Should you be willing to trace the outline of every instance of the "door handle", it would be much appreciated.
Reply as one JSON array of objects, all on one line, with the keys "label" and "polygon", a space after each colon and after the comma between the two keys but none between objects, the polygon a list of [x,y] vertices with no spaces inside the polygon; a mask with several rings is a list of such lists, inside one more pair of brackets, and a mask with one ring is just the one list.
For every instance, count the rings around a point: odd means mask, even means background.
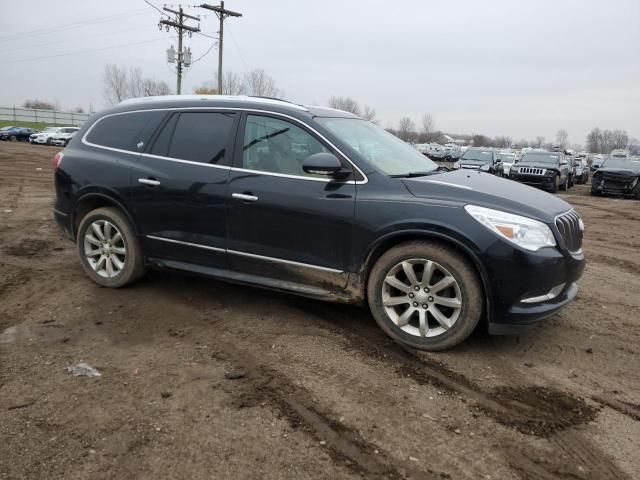
[{"label": "door handle", "polygon": [[232,198],[240,200],[247,202],[254,202],[258,200],[258,197],[250,194],[232,193]]},{"label": "door handle", "polygon": [[157,186],[161,184],[161,182],[157,180],[149,178],[139,178],[138,181],[140,183],[151,186]]}]

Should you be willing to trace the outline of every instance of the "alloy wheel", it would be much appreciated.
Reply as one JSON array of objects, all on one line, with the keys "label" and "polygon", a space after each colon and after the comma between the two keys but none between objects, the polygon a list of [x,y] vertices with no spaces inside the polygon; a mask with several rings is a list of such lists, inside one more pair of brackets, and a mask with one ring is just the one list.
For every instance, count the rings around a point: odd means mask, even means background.
[{"label": "alloy wheel", "polygon": [[84,238],[84,252],[86,260],[92,269],[99,275],[106,278],[112,278],[118,275],[124,269],[127,257],[126,245],[120,231],[114,224],[106,220],[95,220],[87,229]]},{"label": "alloy wheel", "polygon": [[433,261],[426,259],[415,258],[402,261],[391,268],[385,277],[382,286],[382,301],[385,311],[394,324],[408,334],[421,337],[434,337],[443,334],[453,327],[460,315],[463,302],[460,286],[454,276],[443,266]]}]

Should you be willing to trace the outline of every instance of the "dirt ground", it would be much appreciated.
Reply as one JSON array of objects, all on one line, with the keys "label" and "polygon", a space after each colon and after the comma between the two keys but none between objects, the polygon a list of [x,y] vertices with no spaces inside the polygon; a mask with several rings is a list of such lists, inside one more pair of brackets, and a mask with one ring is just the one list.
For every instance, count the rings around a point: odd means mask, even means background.
[{"label": "dirt ground", "polygon": [[[133,287],[117,290],[98,287],[84,275],[73,245],[61,236],[51,217],[53,190],[50,160],[58,149],[0,142],[0,479],[162,478],[189,479],[371,478],[456,479],[640,479],[640,205],[637,201],[589,197],[587,186],[579,186],[561,196],[574,205],[586,222],[585,250],[588,263],[576,302],[523,337],[490,337],[480,331],[460,347],[446,353],[426,354],[403,350],[386,338],[366,311],[173,273],[151,272]],[[101,378],[72,377],[64,367],[84,361],[99,369]]]}]

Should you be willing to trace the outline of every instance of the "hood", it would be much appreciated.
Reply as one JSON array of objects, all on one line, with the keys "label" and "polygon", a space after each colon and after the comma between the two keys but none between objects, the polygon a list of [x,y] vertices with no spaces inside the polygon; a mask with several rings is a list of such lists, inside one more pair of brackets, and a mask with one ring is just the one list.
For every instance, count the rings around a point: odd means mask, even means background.
[{"label": "hood", "polygon": [[565,212],[572,208],[570,204],[553,195],[508,179],[499,178],[491,174],[477,171],[468,171],[456,170],[445,173],[402,180],[411,194],[419,198],[442,200],[463,205],[472,204],[503,211],[536,219],[548,223],[553,223],[557,215]]},{"label": "hood", "polygon": [[640,177],[640,171],[638,171],[627,169],[602,168],[599,168],[597,173],[593,175],[601,176],[605,175],[612,178],[618,177],[621,178],[633,178]]},{"label": "hood", "polygon": [[475,160],[460,158],[459,161],[460,166],[467,167],[478,168],[486,164],[491,163],[490,161]]}]

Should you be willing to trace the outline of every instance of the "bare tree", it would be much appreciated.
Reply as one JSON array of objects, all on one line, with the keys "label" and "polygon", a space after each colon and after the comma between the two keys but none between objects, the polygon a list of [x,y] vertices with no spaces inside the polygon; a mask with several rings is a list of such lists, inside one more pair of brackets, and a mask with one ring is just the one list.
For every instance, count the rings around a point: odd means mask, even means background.
[{"label": "bare tree", "polygon": [[622,130],[614,130],[611,135],[612,137],[612,146],[611,144],[612,149],[621,149],[626,148],[629,142],[629,137],[626,131]]},{"label": "bare tree", "polygon": [[247,95],[270,97],[278,97],[283,96],[283,92],[276,87],[275,80],[262,69],[255,69],[248,72],[244,75],[244,88]]},{"label": "bare tree", "polygon": [[127,98],[137,98],[146,96],[150,96],[145,92],[144,78],[143,77],[142,70],[138,67],[131,67],[128,72],[126,77],[127,93]]},{"label": "bare tree", "polygon": [[415,136],[415,129],[416,131],[415,123],[408,117],[404,117],[400,119],[398,131],[397,133],[400,139],[404,140],[405,142],[409,142],[413,140]]},{"label": "bare tree", "polygon": [[512,143],[512,139],[509,137],[503,136],[499,136],[494,139],[492,143],[494,147],[501,148],[506,148],[510,147]]},{"label": "bare tree", "polygon": [[242,95],[246,93],[246,89],[244,83],[239,75],[234,72],[229,70],[223,74],[222,90],[221,94],[226,95]]},{"label": "bare tree", "polygon": [[109,64],[105,66],[103,74],[103,94],[106,102],[110,105],[114,105],[129,97],[128,96],[128,90],[127,75],[126,71],[114,64]]},{"label": "bare tree", "polygon": [[418,138],[418,141],[423,143],[430,142],[434,141],[439,134],[439,132],[435,132],[435,120],[431,114],[424,114],[421,119],[421,127]]},{"label": "bare tree", "polygon": [[143,80],[143,85],[145,96],[154,96],[169,95],[174,93],[166,82],[147,78]]},{"label": "bare tree", "polygon": [[36,99],[34,100],[28,100],[23,103],[23,107],[33,109],[54,110],[58,110],[56,103],[42,100]]},{"label": "bare tree", "polygon": [[472,140],[473,146],[480,147],[486,147],[490,146],[491,141],[490,140],[487,136],[479,134],[475,134],[474,136],[473,134]]},{"label": "bare tree", "polygon": [[556,134],[556,142],[559,146],[563,148],[567,147],[568,143],[568,135],[567,131],[563,129],[559,129]]},{"label": "bare tree", "polygon": [[364,119],[373,123],[377,124],[378,122],[375,109],[372,108],[367,105],[363,105],[363,112],[361,116]]},{"label": "bare tree", "polygon": [[333,108],[351,113],[358,116],[362,115],[361,114],[359,103],[350,97],[339,97],[333,96],[328,100],[328,105]]},{"label": "bare tree", "polygon": [[535,148],[541,148],[541,147],[544,142],[545,138],[544,136],[537,136],[535,142]]}]

